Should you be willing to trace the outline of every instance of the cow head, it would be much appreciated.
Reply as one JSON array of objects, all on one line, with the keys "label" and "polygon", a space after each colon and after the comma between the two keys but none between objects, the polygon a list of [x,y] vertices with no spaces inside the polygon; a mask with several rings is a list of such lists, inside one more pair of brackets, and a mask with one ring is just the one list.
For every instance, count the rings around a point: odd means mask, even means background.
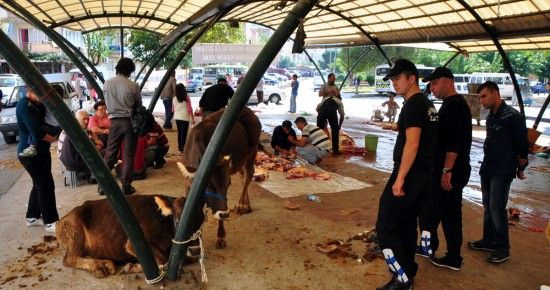
[{"label": "cow head", "polygon": [[179,218],[181,217],[186,199],[186,197],[181,197],[176,199],[174,198],[163,196],[155,196],[154,198],[155,202],[158,206],[160,211],[163,216],[173,216],[175,226],[179,222]]},{"label": "cow head", "polygon": [[[229,213],[227,201],[227,192],[231,182],[230,172],[231,170],[231,163],[230,156],[226,155],[219,160],[213,169],[211,176],[207,184],[207,188],[204,194],[206,204],[212,211],[214,218],[222,220],[228,217]],[[178,161],[178,166],[184,177],[184,182],[185,194],[188,194],[195,175],[195,169],[188,170],[186,166],[179,162]]]}]

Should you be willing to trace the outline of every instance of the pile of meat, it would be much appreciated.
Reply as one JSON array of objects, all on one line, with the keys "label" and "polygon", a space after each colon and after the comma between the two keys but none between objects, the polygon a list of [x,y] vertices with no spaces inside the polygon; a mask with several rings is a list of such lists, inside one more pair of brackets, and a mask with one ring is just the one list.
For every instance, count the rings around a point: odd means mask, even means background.
[{"label": "pile of meat", "polygon": [[302,166],[297,165],[293,157],[288,156],[282,157],[272,157],[262,152],[258,152],[256,156],[255,165],[255,172],[253,178],[256,181],[264,181],[267,177],[270,171],[287,172],[286,179],[312,178],[318,180],[330,180],[330,176],[327,172],[320,173]]}]

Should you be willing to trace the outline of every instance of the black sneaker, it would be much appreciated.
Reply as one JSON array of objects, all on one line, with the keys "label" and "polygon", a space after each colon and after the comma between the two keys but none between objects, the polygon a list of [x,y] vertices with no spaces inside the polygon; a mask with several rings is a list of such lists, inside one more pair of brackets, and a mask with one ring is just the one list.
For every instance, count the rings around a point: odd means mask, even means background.
[{"label": "black sneaker", "polygon": [[495,251],[491,253],[487,259],[488,262],[497,264],[500,263],[501,263],[509,259],[510,256],[509,251],[501,250],[495,250]]},{"label": "black sneaker", "polygon": [[408,290],[413,289],[413,280],[409,278],[409,281],[405,283],[400,281],[397,277],[393,277],[389,282],[384,285],[375,289],[380,290]]},{"label": "black sneaker", "polygon": [[133,186],[129,185],[123,185],[123,193],[126,195],[130,195],[136,192],[136,190]]},{"label": "black sneaker", "polygon": [[424,252],[422,246],[417,246],[415,253],[417,255],[425,258],[429,258],[430,257],[428,253]]},{"label": "black sneaker", "polygon": [[485,251],[492,252],[494,251],[494,248],[490,243],[483,240],[479,240],[477,241],[468,241],[467,243],[469,248],[475,250]]},{"label": "black sneaker", "polygon": [[444,256],[439,258],[432,256],[430,258],[431,263],[439,267],[442,267],[458,271],[461,269],[462,262],[462,258],[458,258],[458,259],[450,257],[447,255]]}]

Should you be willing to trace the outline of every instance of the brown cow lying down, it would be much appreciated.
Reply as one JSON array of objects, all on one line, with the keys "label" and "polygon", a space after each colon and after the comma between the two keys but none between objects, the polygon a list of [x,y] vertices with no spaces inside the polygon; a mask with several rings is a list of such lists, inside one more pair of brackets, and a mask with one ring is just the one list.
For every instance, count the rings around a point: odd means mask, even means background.
[{"label": "brown cow lying down", "polygon": [[[213,171],[204,194],[207,206],[211,208],[215,218],[219,220],[218,225],[218,240],[216,244],[217,249],[226,247],[223,219],[228,217],[229,213],[227,202],[227,193],[231,180],[231,175],[239,172],[243,178],[243,188],[236,209],[237,214],[245,214],[251,212],[250,202],[248,195],[248,187],[253,177],[255,157],[258,149],[265,151],[259,141],[261,130],[261,124],[258,117],[246,106],[241,112],[224,145],[220,159]],[[207,116],[191,130],[183,152],[183,164],[177,163],[185,178],[185,195],[188,194],[195,172],[198,168],[204,153],[211,139],[215,129],[224,111],[220,110]]]},{"label": "brown cow lying down", "polygon": [[[141,272],[141,266],[137,263],[136,254],[107,199],[87,201],[72,210],[57,223],[56,230],[57,238],[66,251],[63,261],[65,266],[87,270],[97,277],[104,277],[115,273],[115,264],[127,264],[122,268],[123,273]],[[145,238],[151,249],[158,265],[164,265],[167,261],[174,235],[176,218],[180,217],[185,201],[185,197],[175,198],[159,195],[135,195],[127,197],[128,203],[144,233]]]}]

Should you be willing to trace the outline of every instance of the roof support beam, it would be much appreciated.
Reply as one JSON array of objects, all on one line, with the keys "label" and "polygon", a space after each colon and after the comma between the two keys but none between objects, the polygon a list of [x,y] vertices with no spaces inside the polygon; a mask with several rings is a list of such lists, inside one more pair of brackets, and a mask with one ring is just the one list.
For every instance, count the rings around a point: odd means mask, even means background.
[{"label": "roof support beam", "polygon": [[160,273],[158,266],[141,229],[127,202],[126,198],[95,147],[72,113],[54,88],[46,81],[44,77],[4,32],[0,29],[0,53],[13,69],[18,72],[23,79],[36,93],[40,100],[54,116],[66,133],[92,173],[97,178],[99,185],[104,191],[115,212],[119,222],[135,250],[138,259],[148,280],[156,279]]},{"label": "roof support beam", "polygon": [[487,33],[490,37],[495,45],[502,59],[504,67],[508,70],[516,92],[519,107],[522,114],[525,117],[524,105],[519,85],[512,66],[506,53],[502,47],[498,39],[499,35],[497,30],[493,27],[488,25],[480,15],[464,0],[457,0],[464,8],[470,12]]},{"label": "roof support beam", "polygon": [[[369,47],[354,63],[350,69],[349,67],[349,69],[341,84],[339,88],[339,91],[341,91],[347,79],[353,70],[361,61],[366,55],[370,53],[373,49]],[[348,54],[349,52],[349,47],[348,49]],[[348,55],[349,57],[349,54]]]},{"label": "roof support beam", "polygon": [[[185,241],[190,238],[193,233],[196,229],[191,228],[204,205],[204,201],[203,194],[206,188],[207,182],[215,165],[217,162],[223,146],[237,120],[239,114],[245,106],[251,94],[260,80],[262,76],[285,43],[299,24],[301,20],[313,7],[318,0],[300,0],[294,7],[271,37],[251,66],[243,81],[236,91],[223,115],[220,120],[216,129],[207,147],[203,158],[198,169],[186,201],[184,209],[176,233],[174,241]],[[187,250],[188,244],[183,244],[175,243],[172,247],[168,264],[167,278],[173,281],[178,275],[181,256]]]},{"label": "roof support beam", "polygon": [[326,83],[326,81],[322,73],[322,72],[317,64],[311,56],[304,47],[303,53],[304,52],[308,58],[313,64],[321,77],[324,84]]},{"label": "roof support beam", "polygon": [[51,28],[46,26],[31,13],[13,0],[4,0],[5,3],[25,18],[27,18],[22,20],[28,21],[32,24],[37,28],[43,31],[51,40],[55,42],[64,53],[69,57],[85,76],[87,80],[91,80],[91,83],[98,95],[102,97],[102,91],[97,82],[95,82],[93,77],[90,73],[71,49],[66,44],[61,36]]},{"label": "roof support beam", "polygon": [[68,24],[85,20],[101,18],[133,18],[146,19],[153,20],[161,22],[168,23],[174,26],[178,26],[179,23],[166,19],[158,17],[151,15],[140,14],[134,13],[114,12],[106,12],[108,13],[93,14],[89,14],[71,18],[63,21],[58,22],[54,22],[48,27],[55,28],[60,26],[64,26]]},{"label": "roof support beam", "polygon": [[156,31],[149,29],[140,27],[130,26],[110,26],[108,27],[100,27],[88,30],[83,31],[81,32],[83,35],[94,32],[103,30],[112,29],[119,29],[122,27],[128,29],[145,31],[161,36],[162,34]]},{"label": "roof support beam", "polygon": [[208,29],[209,29],[227,12],[223,11],[219,13],[219,14],[212,18],[206,23],[197,31],[195,32],[193,36],[186,44],[178,54],[176,58],[167,70],[165,74],[159,84],[158,88],[155,93],[149,105],[148,110],[152,112],[164,87],[167,83],[171,76],[192,47]]}]

